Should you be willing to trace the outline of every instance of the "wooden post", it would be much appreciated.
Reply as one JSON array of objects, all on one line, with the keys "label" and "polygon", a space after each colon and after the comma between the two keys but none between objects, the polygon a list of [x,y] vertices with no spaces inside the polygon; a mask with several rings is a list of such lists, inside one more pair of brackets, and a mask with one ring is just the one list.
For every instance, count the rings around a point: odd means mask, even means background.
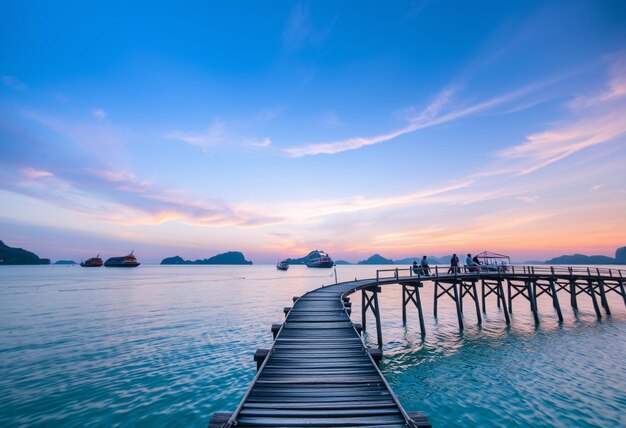
[{"label": "wooden post", "polygon": [[476,281],[472,281],[472,287],[474,296],[473,297],[475,302],[478,324],[480,325],[482,324],[482,320],[480,310],[479,300],[478,298],[476,285]]},{"label": "wooden post", "polygon": [[482,307],[483,313],[486,313],[486,305],[485,286],[485,280],[484,278],[481,282],[481,287],[482,303]]},{"label": "wooden post", "polygon": [[576,311],[578,311],[577,298],[577,290],[578,286],[576,281],[573,276],[573,271],[572,267],[568,267],[569,272],[570,276],[570,296],[571,304],[572,308]]},{"label": "wooden post", "polygon": [[378,286],[374,292],[375,311],[374,309],[374,311],[376,322],[378,347],[382,350],[383,345],[382,330],[380,316],[378,297]]},{"label": "wooden post", "polygon": [[362,290],[362,319],[363,331],[367,330],[366,329],[366,315],[368,307],[373,313],[375,318],[377,330],[377,335],[378,345],[381,350],[383,345],[382,338],[382,331],[381,326],[379,305],[378,298],[378,292],[381,290],[379,286],[375,286],[370,290],[372,294],[371,297],[367,295],[367,290],[365,289]]},{"label": "wooden post", "polygon": [[588,294],[590,294],[594,308],[595,311],[598,319],[601,319],[602,317],[598,304],[590,273],[589,268],[588,269],[588,280],[587,278],[588,286]]},{"label": "wooden post", "polygon": [[378,366],[379,366],[383,356],[382,351],[381,349],[377,348],[369,348],[368,347],[367,352]]},{"label": "wooden post", "polygon": [[423,312],[419,290],[421,283],[419,283],[413,286],[413,290],[409,289],[406,285],[402,284],[403,294],[403,308],[402,306],[403,314],[403,324],[406,325],[406,306],[409,302],[413,302],[416,307],[418,311],[418,315],[420,324],[420,331],[423,337],[425,334],[425,326],[424,321]]},{"label": "wooden post", "polygon": [[459,325],[459,329],[462,331],[464,328],[462,316],[462,310],[459,301],[459,293],[457,289],[457,282],[456,279],[453,285],[454,294],[454,298],[456,305],[458,320]]},{"label": "wooden post", "polygon": [[539,324],[539,319],[536,305],[536,301],[534,297],[533,288],[533,286],[531,286],[531,282],[533,282],[529,279],[525,279],[527,291],[529,297],[531,310],[533,313],[534,319],[536,324]]},{"label": "wooden post", "polygon": [[406,325],[406,307],[407,301],[406,297],[407,291],[406,287],[403,283],[402,286],[402,319],[403,325]]},{"label": "wooden post", "polygon": [[563,318],[558,298],[557,291],[555,285],[556,278],[555,277],[554,269],[555,268],[551,267],[551,277],[549,281],[550,285],[550,287],[553,299],[553,305],[557,312],[559,322],[563,322]]},{"label": "wooden post", "polygon": [[272,324],[271,328],[272,336],[273,334],[273,339],[276,339],[277,335],[281,328],[282,328],[283,324]]},{"label": "wooden post", "polygon": [[553,305],[557,312],[558,318],[561,323],[563,322],[563,318],[560,306],[558,299],[556,288],[554,282],[554,278],[550,278],[550,287],[553,299]]},{"label": "wooden post", "polygon": [[[463,290],[464,292],[464,282],[462,278],[461,281],[458,282],[459,288],[459,299],[458,297],[459,302],[458,302],[461,313],[463,313],[463,299],[464,295]],[[456,288],[456,283],[455,286]]]},{"label": "wooden post", "polygon": [[623,300],[626,307],[626,290],[625,290],[623,278],[621,269],[618,271],[620,278],[619,282],[620,292],[623,298]]},{"label": "wooden post", "polygon": [[624,303],[626,307],[626,292],[623,281],[620,280],[619,282],[620,292],[623,298]]},{"label": "wooden post", "polygon": [[366,294],[365,290],[360,290],[362,291],[361,295],[362,299],[362,303],[361,307],[362,311],[362,328],[365,333],[366,329],[366,308],[367,310],[366,301]]},{"label": "wooden post", "polygon": [[418,308],[418,314],[420,326],[421,335],[425,337],[426,330],[425,332],[425,327],[421,299],[418,286],[417,288],[416,286],[415,291],[416,304]]},{"label": "wooden post", "polygon": [[257,349],[254,355],[254,360],[257,364],[257,369],[258,371],[261,367],[261,366],[265,360],[268,356],[270,351],[269,349],[264,349],[260,348],[258,349]]},{"label": "wooden post", "polygon": [[[501,277],[502,273],[499,269],[498,273],[499,277],[498,282],[498,289],[501,284]],[[497,307],[498,309],[501,308],[501,299],[499,297],[497,300]],[[502,300],[503,298],[504,300],[504,295],[502,293]],[[504,302],[503,300],[502,301]]]},{"label": "wooden post", "polygon": [[508,297],[508,301],[509,307],[508,306],[509,312],[511,315],[512,313],[512,295],[511,288],[512,288],[511,284],[511,280],[507,278]]},{"label": "wooden post", "polygon": [[[435,280],[434,289],[434,307],[433,311],[435,320],[437,317],[437,311],[438,295],[439,281],[437,280]],[[455,275],[455,282],[456,280],[456,273]]]},{"label": "wooden post", "polygon": [[600,291],[601,301],[602,304],[606,312],[610,317],[611,313],[606,296],[604,284],[604,282],[600,274],[599,268],[595,268],[598,276],[598,286]]},{"label": "wooden post", "polygon": [[499,277],[498,280],[498,291],[499,289],[498,301],[502,300],[501,301],[507,325],[510,325],[510,316],[508,311],[507,308],[505,300],[504,290],[501,277]]}]

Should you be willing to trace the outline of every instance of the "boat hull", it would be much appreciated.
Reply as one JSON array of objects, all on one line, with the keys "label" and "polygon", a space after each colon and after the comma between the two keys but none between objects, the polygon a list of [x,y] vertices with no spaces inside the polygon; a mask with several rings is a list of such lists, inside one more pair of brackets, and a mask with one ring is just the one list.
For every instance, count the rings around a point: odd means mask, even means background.
[{"label": "boat hull", "polygon": [[332,261],[328,261],[330,262],[318,262],[310,263],[308,262],[306,263],[307,267],[314,268],[331,268],[334,266],[334,262]]},{"label": "boat hull", "polygon": [[114,263],[105,263],[104,266],[107,267],[136,267],[140,265],[142,263],[120,263],[122,264]]},{"label": "boat hull", "polygon": [[84,261],[81,261],[80,266],[83,267],[99,267],[103,266],[103,262],[101,258],[97,257],[93,258],[90,258]]}]

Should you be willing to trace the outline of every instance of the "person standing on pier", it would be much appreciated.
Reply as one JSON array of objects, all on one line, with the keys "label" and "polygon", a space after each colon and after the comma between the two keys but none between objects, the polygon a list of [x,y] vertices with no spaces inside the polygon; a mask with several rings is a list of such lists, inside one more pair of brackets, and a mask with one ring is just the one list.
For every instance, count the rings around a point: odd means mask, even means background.
[{"label": "person standing on pier", "polygon": [[426,275],[430,275],[429,264],[428,266],[427,256],[424,255],[421,261],[421,269],[423,274]]},{"label": "person standing on pier", "polygon": [[455,252],[452,257],[451,259],[451,263],[448,273],[456,273],[458,272],[459,260]]}]

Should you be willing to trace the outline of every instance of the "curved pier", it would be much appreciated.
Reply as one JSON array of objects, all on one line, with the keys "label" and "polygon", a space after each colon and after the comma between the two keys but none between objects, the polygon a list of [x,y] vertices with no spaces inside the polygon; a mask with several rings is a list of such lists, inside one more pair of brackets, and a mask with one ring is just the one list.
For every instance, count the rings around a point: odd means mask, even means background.
[{"label": "curved pier", "polygon": [[[554,308],[562,321],[558,291],[569,292],[571,305],[577,311],[577,296],[584,293],[591,298],[597,315],[601,319],[598,296],[606,313],[611,314],[605,294],[613,290],[626,301],[623,272],[618,270],[565,269],[517,267],[517,271],[495,271],[440,274],[436,269],[432,276],[415,275],[411,269],[378,270],[376,279],[346,282],[319,288],[294,299],[293,308],[285,308],[286,322],[271,326],[275,340],[270,350],[257,350],[256,357],[258,372],[237,409],[233,414],[215,413],[209,427],[255,426],[260,427],[342,427],[372,426],[381,427],[429,427],[430,423],[422,412],[405,412],[376,364],[382,357],[381,349],[367,349],[360,337],[360,331],[366,329],[366,313],[371,310],[376,320],[378,345],[382,350],[382,334],[378,296],[382,285],[399,284],[403,287],[403,321],[406,322],[406,306],[411,302],[418,310],[421,332],[425,335],[420,290],[426,282],[434,285],[434,314],[437,318],[437,299],[446,296],[455,300],[460,330],[463,329],[463,298],[469,295],[475,305],[478,323],[481,322],[478,286],[482,286],[482,307],[484,312],[487,296],[494,294],[505,315],[506,322],[510,323],[509,315],[513,299],[520,296],[527,299],[538,324],[537,298],[544,294],[552,298]],[[347,296],[358,290],[362,292],[362,326],[350,320],[351,305]],[[505,299],[505,284],[509,298]]]}]

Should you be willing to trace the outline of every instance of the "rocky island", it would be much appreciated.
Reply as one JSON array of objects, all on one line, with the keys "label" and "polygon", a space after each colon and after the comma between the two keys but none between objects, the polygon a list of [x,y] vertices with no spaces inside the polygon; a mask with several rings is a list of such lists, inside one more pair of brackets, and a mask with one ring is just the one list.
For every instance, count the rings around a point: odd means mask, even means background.
[{"label": "rocky island", "polygon": [[35,254],[21,248],[14,248],[7,246],[4,242],[0,240],[0,265],[41,265],[50,264],[50,259],[40,258]]},{"label": "rocky island", "polygon": [[162,260],[160,264],[163,265],[253,265],[252,261],[248,261],[242,253],[237,251],[229,251],[231,252],[222,253],[207,259],[198,259],[194,261],[190,260],[185,260],[179,256],[169,257]]},{"label": "rocky island", "polygon": [[375,254],[371,256],[368,259],[360,261],[356,264],[361,265],[381,265],[392,264],[395,262],[391,259],[387,259],[379,254]]},{"label": "rocky island", "polygon": [[593,264],[597,265],[606,264],[626,264],[626,247],[621,247],[616,249],[615,258],[601,255],[594,255],[590,256],[581,254],[563,255],[546,261],[545,264],[565,264],[569,265],[584,264]]}]

